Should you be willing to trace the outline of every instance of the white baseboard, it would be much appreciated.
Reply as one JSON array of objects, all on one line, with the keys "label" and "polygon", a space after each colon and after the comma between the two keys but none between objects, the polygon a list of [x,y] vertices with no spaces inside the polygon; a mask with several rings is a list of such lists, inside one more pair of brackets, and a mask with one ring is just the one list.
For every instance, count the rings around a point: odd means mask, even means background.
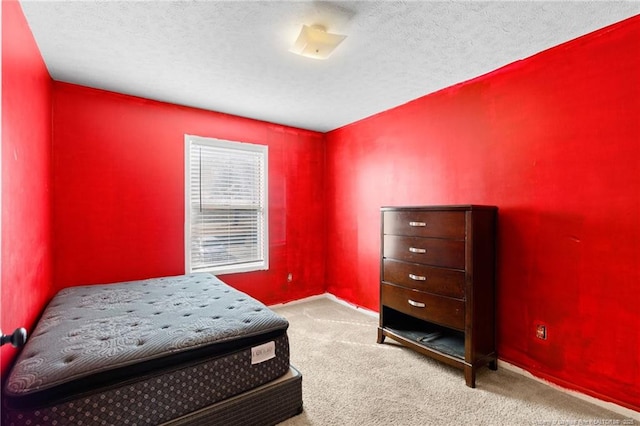
[{"label": "white baseboard", "polygon": [[306,297],[302,299],[299,299],[287,302],[270,305],[268,306],[271,308],[275,308],[294,305],[311,301],[323,298],[327,298],[327,297],[328,292],[323,294]]},{"label": "white baseboard", "polygon": [[499,368],[502,368],[551,387],[557,390],[600,407],[634,420],[640,420],[640,413],[625,407],[590,396],[580,392],[568,389],[544,379],[537,377],[528,371],[524,369],[499,359],[498,364]]},{"label": "white baseboard", "polygon": [[358,306],[337,297],[329,293],[324,294],[325,297],[338,303],[353,309],[357,310],[357,311],[376,318],[379,318],[379,314],[376,312],[363,307]]},{"label": "white baseboard", "polygon": [[[526,370],[499,359],[498,362],[499,367],[544,384],[562,392],[568,394],[602,408],[616,413],[631,419],[640,421],[640,413],[631,409],[584,394],[580,392],[568,389],[551,382],[535,376]],[[377,312],[358,306],[339,298],[330,293],[319,294],[302,299],[276,305],[272,305],[275,307],[296,304],[319,299],[326,298],[345,306],[376,318],[380,317]]]},{"label": "white baseboard", "polygon": [[305,298],[283,303],[268,306],[274,308],[293,305],[297,304],[325,298],[325,299],[329,299],[335,302],[373,317],[378,318],[379,316],[377,312],[358,306],[337,297],[332,294],[328,293],[323,293],[323,294],[311,296]]}]

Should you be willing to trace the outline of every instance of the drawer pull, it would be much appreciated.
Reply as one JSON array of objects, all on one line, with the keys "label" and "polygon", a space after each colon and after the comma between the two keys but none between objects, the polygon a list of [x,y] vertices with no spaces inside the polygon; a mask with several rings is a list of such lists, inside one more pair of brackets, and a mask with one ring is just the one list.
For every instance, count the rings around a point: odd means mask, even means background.
[{"label": "drawer pull", "polygon": [[411,306],[419,308],[424,308],[426,307],[425,303],[419,302],[409,299],[408,298],[408,302]]},{"label": "drawer pull", "polygon": [[427,250],[423,248],[419,248],[411,247],[410,246],[409,251],[413,253],[418,253],[422,254],[426,253]]},{"label": "drawer pull", "polygon": [[410,223],[409,221],[409,226],[414,227],[426,227],[426,223],[424,222],[417,222],[411,221]]},{"label": "drawer pull", "polygon": [[421,276],[412,274],[409,274],[409,278],[416,281],[426,281],[426,277],[425,276]]}]

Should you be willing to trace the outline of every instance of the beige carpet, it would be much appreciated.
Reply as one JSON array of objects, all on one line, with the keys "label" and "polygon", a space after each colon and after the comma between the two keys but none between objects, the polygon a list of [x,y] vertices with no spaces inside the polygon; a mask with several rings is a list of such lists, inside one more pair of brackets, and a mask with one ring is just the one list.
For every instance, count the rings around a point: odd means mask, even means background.
[{"label": "beige carpet", "polygon": [[304,413],[284,422],[281,426],[322,425],[528,425],[620,425],[631,424],[640,425],[640,420],[632,420],[503,368],[493,371],[483,368],[477,372],[476,389],[466,388],[463,372],[394,344],[388,337],[382,345],[376,343],[378,319],[325,297],[272,308],[290,321],[291,363],[300,370],[303,376]]}]

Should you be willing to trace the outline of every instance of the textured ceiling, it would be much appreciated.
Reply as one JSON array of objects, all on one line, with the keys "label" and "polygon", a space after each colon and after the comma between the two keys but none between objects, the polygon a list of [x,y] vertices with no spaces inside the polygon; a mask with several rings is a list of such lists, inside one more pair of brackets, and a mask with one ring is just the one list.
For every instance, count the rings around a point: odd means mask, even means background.
[{"label": "textured ceiling", "polygon": [[[475,77],[553,46],[640,13],[640,1],[558,2],[488,2],[368,1],[364,2],[270,1],[35,1],[22,0],[21,4],[45,62],[53,79],[127,94],[319,131],[329,131],[443,88]],[[331,32],[347,34],[347,38],[328,60],[320,61],[294,55],[287,50],[295,40],[302,24],[323,24]]]}]

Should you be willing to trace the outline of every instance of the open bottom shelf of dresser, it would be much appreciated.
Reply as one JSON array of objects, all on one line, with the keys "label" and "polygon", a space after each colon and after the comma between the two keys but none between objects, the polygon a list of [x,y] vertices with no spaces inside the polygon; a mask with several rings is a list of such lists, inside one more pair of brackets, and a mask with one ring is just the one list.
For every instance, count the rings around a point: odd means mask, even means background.
[{"label": "open bottom shelf of dresser", "polygon": [[385,307],[385,314],[388,319],[384,327],[378,327],[378,343],[383,343],[385,336],[423,354],[428,355],[455,367],[464,368],[465,364],[465,344],[463,332],[418,319]]},{"label": "open bottom shelf of dresser", "polygon": [[[487,357],[472,364],[465,361],[464,357],[465,347],[463,335],[453,330],[442,328],[443,334],[439,335],[431,340],[433,333],[440,333],[437,331],[432,331],[404,329],[396,329],[388,327],[378,327],[378,343],[384,343],[385,337],[391,338],[404,346],[409,348],[417,352],[464,371],[466,384],[470,387],[475,387],[475,378],[477,369],[482,365],[486,365],[492,370],[497,370],[497,360],[494,353]],[[439,329],[438,325],[433,325],[433,330]],[[425,338],[430,340],[425,342]]]}]

